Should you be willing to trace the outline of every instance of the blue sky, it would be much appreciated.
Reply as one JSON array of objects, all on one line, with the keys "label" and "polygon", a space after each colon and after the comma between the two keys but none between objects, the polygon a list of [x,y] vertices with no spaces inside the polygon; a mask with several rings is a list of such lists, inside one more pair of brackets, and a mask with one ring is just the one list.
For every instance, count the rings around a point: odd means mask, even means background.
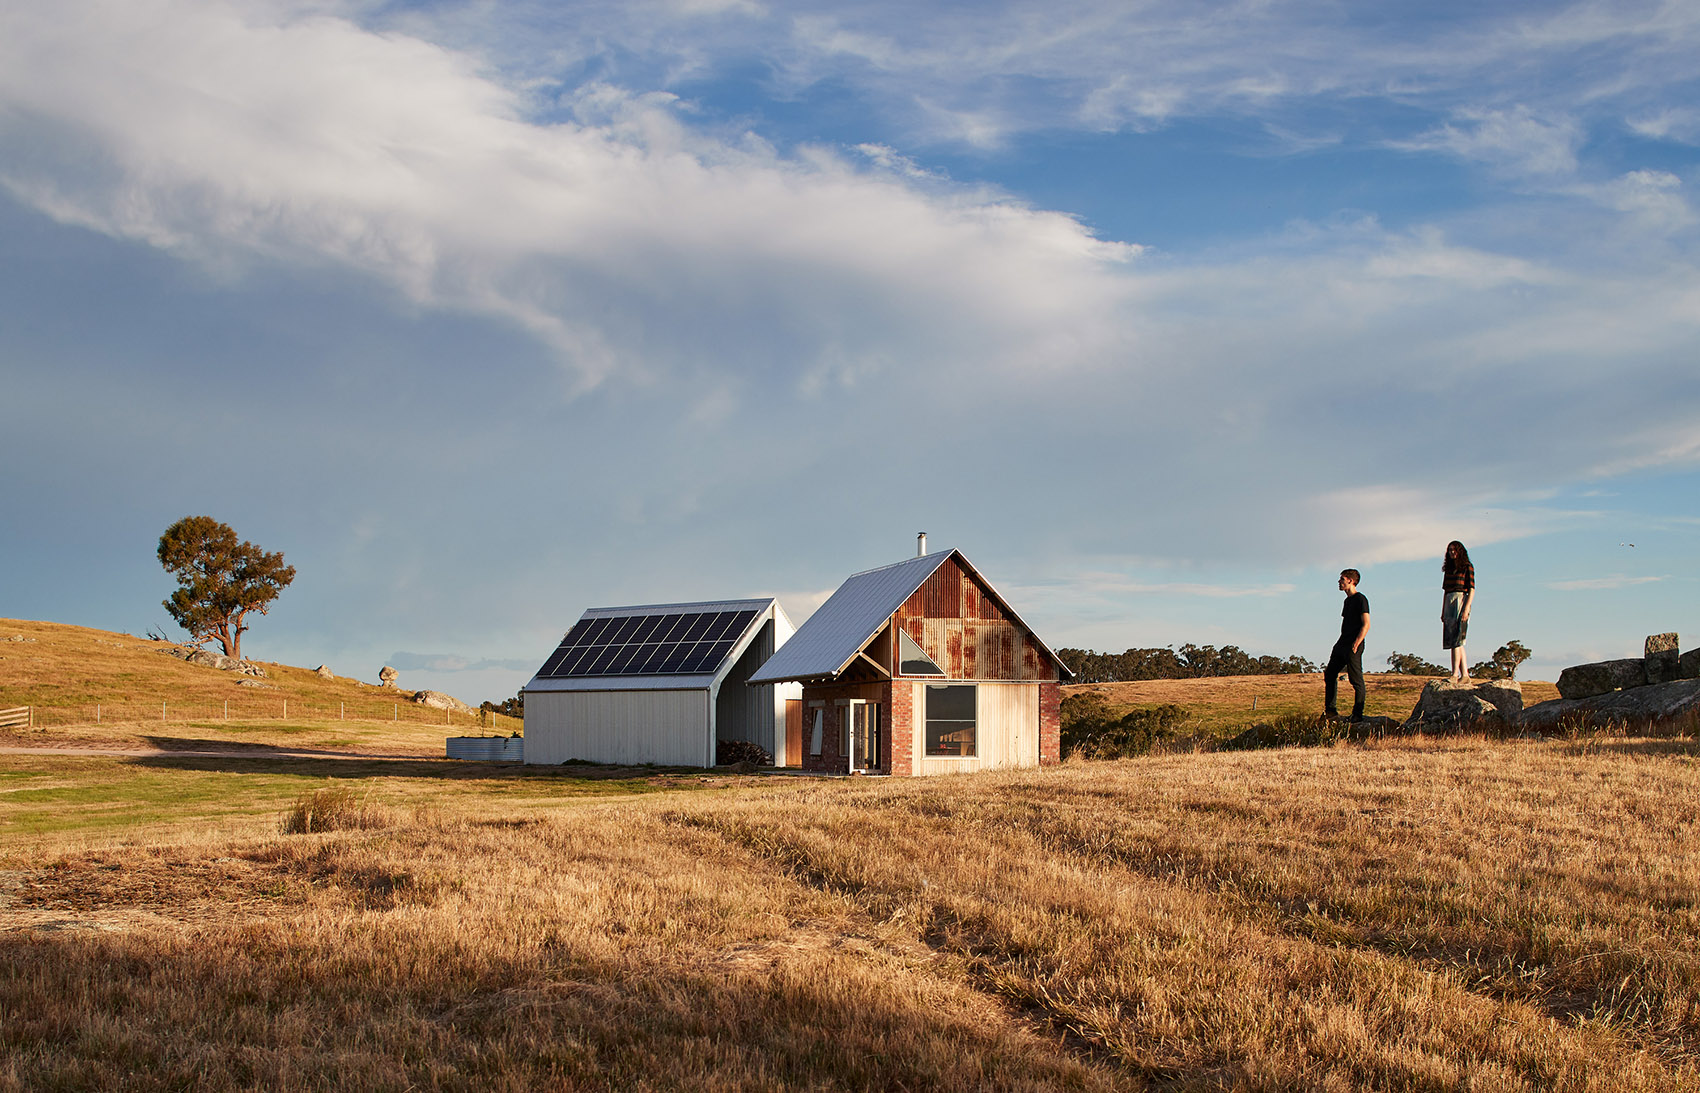
[{"label": "blue sky", "polygon": [[1688,4],[1330,5],[1287,3],[768,4],[739,0],[557,4],[68,0],[0,10],[0,615],[141,632],[169,628],[154,544],[175,518],[209,513],[298,566],[298,579],[247,637],[249,655],[374,679],[379,665],[472,701],[511,695],[586,606],[775,594],[800,621],[849,573],[908,556],[917,530],[972,557],[1052,645],[1112,649],[1193,641],[1322,659],[1336,626],[1338,569],[1362,568],[1374,620],[1368,659],[1411,650],[1438,661],[1439,554],[1451,537],[1470,545],[1481,580],[1471,658],[1520,638],[1538,678],[1581,660],[1636,654],[1646,633],[1700,628],[1694,559],[1700,546],[1700,217],[1700,11]]}]

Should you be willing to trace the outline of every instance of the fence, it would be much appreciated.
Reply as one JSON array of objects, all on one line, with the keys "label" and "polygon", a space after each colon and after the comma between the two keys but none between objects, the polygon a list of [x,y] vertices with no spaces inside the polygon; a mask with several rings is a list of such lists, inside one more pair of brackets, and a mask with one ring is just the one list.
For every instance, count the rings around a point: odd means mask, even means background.
[{"label": "fence", "polygon": [[[485,710],[466,712],[438,709],[411,702],[362,700],[328,703],[317,703],[277,697],[244,697],[216,702],[173,701],[112,703],[20,708],[0,711],[0,727],[31,725],[35,728],[83,726],[101,724],[132,724],[293,721],[302,722],[354,721],[403,723],[479,729],[504,735],[522,731],[523,720]],[[20,714],[21,720],[5,721],[6,714]]]},{"label": "fence", "polygon": [[11,708],[0,709],[0,728],[25,728],[33,726],[33,707],[23,706]]}]

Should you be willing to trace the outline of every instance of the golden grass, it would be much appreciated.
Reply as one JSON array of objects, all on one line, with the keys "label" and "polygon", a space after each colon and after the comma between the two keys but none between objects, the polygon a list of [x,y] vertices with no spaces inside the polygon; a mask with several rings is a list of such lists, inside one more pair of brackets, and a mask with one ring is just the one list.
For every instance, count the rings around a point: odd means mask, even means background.
[{"label": "golden grass", "polygon": [[251,832],[128,834],[126,846],[68,833],[0,874],[0,1089],[791,1089],[1700,1090],[1700,838],[1700,754],[1692,741],[1503,742],[1448,737],[1354,747],[1177,756],[924,780],[739,779],[719,791],[573,801],[483,793],[370,792],[389,813],[385,828],[302,835]]},{"label": "golden grass", "polygon": [[[260,661],[268,674],[263,687],[243,686],[246,676],[187,663],[165,654],[166,644],[112,632],[53,623],[0,619],[0,707],[36,706],[36,730],[0,731],[0,744],[43,747],[145,748],[180,739],[250,746],[355,748],[441,755],[444,735],[518,732],[520,720],[497,715],[487,719],[418,706],[410,701],[413,692],[363,685],[349,678],[323,679],[310,669]],[[33,640],[11,642],[13,635]]]},{"label": "golden grass", "polygon": [[[1305,674],[1223,677],[1177,680],[1158,680],[1064,686],[1063,693],[1098,692],[1119,713],[1134,707],[1176,704],[1187,710],[1190,718],[1178,731],[1207,738],[1230,736],[1254,724],[1285,716],[1321,713],[1324,700],[1324,680],[1320,673]],[[1387,673],[1366,673],[1366,715],[1394,717],[1402,721],[1409,716],[1429,678]],[[1526,706],[1559,697],[1555,684],[1539,681],[1520,681]],[[1340,680],[1340,710],[1349,711],[1353,697],[1348,681]]]}]

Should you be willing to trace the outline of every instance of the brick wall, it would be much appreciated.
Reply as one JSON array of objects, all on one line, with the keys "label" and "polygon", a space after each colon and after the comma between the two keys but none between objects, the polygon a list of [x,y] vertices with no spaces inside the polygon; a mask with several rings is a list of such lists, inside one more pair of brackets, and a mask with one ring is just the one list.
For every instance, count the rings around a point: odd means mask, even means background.
[{"label": "brick wall", "polygon": [[1045,682],[1040,684],[1039,716],[1040,720],[1040,765],[1050,765],[1061,762],[1060,747],[1060,717],[1061,687],[1058,682]]}]

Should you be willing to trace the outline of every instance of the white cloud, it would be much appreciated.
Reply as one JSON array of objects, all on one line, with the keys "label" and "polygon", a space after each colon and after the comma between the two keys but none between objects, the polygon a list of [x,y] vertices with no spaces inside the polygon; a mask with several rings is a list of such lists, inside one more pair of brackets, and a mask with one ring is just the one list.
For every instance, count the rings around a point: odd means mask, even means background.
[{"label": "white cloud", "polygon": [[1516,177],[1554,178],[1572,175],[1577,167],[1577,150],[1584,136],[1579,123],[1567,117],[1540,118],[1524,105],[1507,110],[1463,110],[1450,122],[1408,140],[1391,141],[1390,146],[1415,151],[1442,151],[1464,159],[1485,163],[1497,170]]},{"label": "white cloud", "polygon": [[[654,377],[690,361],[703,336],[692,322],[712,325],[763,297],[806,344],[850,297],[861,312],[843,339],[850,354],[878,353],[893,330],[932,325],[974,366],[1013,367],[1037,355],[1065,367],[1067,352],[1096,352],[1121,338],[1111,323],[1129,289],[1115,268],[1138,250],[1096,239],[1070,218],[979,193],[924,194],[888,174],[863,174],[824,148],[787,158],[698,136],[680,122],[668,96],[635,96],[593,83],[573,99],[580,123],[527,123],[516,95],[476,74],[467,59],[406,36],[373,34],[340,19],[185,0],[86,0],[45,9],[12,8],[0,23],[3,183],[16,195],[57,218],[215,263],[271,261],[342,264],[386,280],[415,302],[505,317],[550,344],[590,384],[619,371]],[[612,294],[662,309],[685,296],[693,303],[674,312],[676,341],[606,319]]]},{"label": "white cloud", "polygon": [[1560,591],[1610,591],[1639,585],[1659,582],[1667,578],[1660,576],[1645,576],[1633,577],[1618,574],[1610,576],[1557,581],[1548,583],[1546,587]]}]

